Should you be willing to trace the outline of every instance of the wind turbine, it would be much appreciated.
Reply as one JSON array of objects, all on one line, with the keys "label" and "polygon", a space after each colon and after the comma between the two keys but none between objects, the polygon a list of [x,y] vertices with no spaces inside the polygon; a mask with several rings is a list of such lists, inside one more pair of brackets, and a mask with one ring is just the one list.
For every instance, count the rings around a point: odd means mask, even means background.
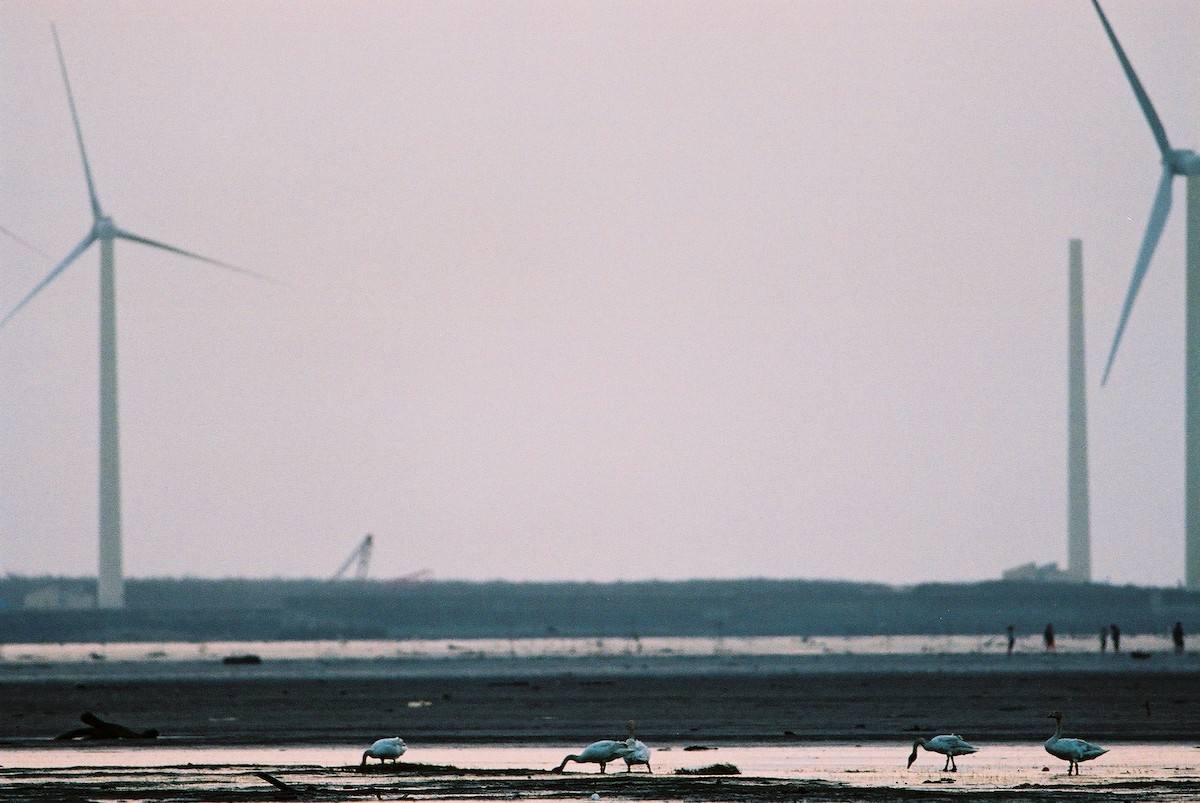
[{"label": "wind turbine", "polygon": [[1101,384],[1106,382],[1137,294],[1165,225],[1171,204],[1173,180],[1176,175],[1187,176],[1186,315],[1185,466],[1185,584],[1190,589],[1200,589],[1200,155],[1189,149],[1172,149],[1163,125],[1097,0],[1092,1],[1162,154],[1163,170]]},{"label": "wind turbine", "polygon": [[83,164],[93,219],[91,228],[77,246],[0,321],[1,329],[27,304],[55,279],[94,243],[98,242],[100,247],[100,348],[99,371],[100,384],[99,491],[99,562],[96,606],[115,610],[124,607],[124,586],[122,567],[116,339],[115,306],[114,240],[120,239],[164,250],[244,274],[270,280],[255,273],[132,233],[117,226],[111,217],[105,215],[98,199],[85,149],[79,121],[57,32],[52,24],[52,33]]}]

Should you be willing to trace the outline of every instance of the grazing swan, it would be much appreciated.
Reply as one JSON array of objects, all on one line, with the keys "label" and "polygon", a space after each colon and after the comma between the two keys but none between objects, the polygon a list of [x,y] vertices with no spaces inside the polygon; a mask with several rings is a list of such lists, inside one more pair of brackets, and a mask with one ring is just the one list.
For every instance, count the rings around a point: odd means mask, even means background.
[{"label": "grazing swan", "polygon": [[1061,725],[1063,714],[1057,710],[1047,716],[1056,720],[1056,729],[1052,737],[1045,742],[1045,748],[1047,752],[1056,757],[1069,762],[1068,775],[1074,774],[1079,775],[1079,762],[1095,759],[1109,751],[1082,739],[1066,738],[1061,738]]},{"label": "grazing swan", "polygon": [[377,740],[362,754],[362,765],[366,765],[368,758],[376,758],[382,763],[389,758],[394,762],[406,752],[407,747],[405,742],[400,737],[391,737]]},{"label": "grazing swan", "polygon": [[918,748],[923,747],[928,751],[942,754],[947,757],[943,771],[957,772],[957,768],[954,762],[954,757],[958,755],[965,755],[977,752],[979,748],[968,743],[957,735],[950,734],[936,736],[928,740],[918,738],[913,744],[913,750],[908,759],[908,767],[910,768],[917,758]]},{"label": "grazing swan", "polygon": [[553,772],[562,772],[566,764],[571,761],[579,763],[599,763],[601,773],[605,772],[606,764],[625,757],[631,751],[626,741],[606,740],[601,740],[588,745],[581,753],[567,755]]}]

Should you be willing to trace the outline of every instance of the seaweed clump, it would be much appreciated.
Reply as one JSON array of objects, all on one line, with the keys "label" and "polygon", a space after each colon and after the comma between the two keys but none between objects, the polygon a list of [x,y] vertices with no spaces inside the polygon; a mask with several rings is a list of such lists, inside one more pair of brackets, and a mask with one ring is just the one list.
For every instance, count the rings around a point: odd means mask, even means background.
[{"label": "seaweed clump", "polygon": [[675,775],[722,775],[729,776],[741,774],[739,769],[736,765],[729,763],[716,763],[695,768],[679,768],[675,770]]}]

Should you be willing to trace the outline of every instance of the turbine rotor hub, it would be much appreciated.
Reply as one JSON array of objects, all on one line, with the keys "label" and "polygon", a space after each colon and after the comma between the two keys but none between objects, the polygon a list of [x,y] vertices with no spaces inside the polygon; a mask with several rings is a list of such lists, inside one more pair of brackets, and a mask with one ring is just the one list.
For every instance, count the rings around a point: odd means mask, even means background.
[{"label": "turbine rotor hub", "polygon": [[105,216],[98,216],[95,221],[93,231],[96,238],[101,239],[111,238],[115,236],[117,232],[117,228],[111,217]]}]

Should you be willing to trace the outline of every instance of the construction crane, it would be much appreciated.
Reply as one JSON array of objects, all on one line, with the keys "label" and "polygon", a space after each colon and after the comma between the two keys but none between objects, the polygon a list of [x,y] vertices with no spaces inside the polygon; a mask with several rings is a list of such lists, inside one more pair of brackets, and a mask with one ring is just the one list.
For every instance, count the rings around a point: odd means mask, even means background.
[{"label": "construction crane", "polygon": [[361,580],[366,579],[369,567],[370,558],[373,547],[373,535],[368,533],[335,573],[331,579],[336,581],[343,578],[347,571],[353,565],[355,566],[353,579]]}]

